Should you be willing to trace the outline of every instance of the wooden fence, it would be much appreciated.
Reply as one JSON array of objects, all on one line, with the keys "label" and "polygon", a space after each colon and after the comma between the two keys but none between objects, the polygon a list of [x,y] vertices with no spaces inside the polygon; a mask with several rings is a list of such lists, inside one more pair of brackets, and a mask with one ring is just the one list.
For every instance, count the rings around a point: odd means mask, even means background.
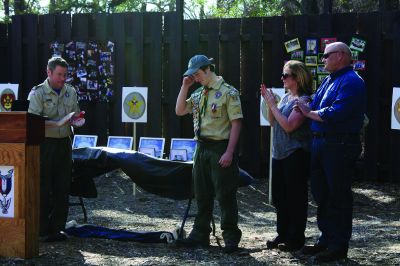
[{"label": "wooden fence", "polygon": [[264,81],[268,86],[283,87],[280,78],[283,62],[289,58],[284,49],[284,42],[293,38],[299,38],[303,46],[307,38],[335,37],[341,41],[349,43],[352,37],[357,36],[367,41],[366,49],[360,57],[366,61],[366,71],[361,72],[368,88],[368,116],[370,120],[366,135],[366,147],[365,158],[360,163],[359,175],[365,179],[400,181],[400,132],[390,129],[392,86],[400,86],[400,76],[397,71],[400,60],[400,12],[303,16],[229,19],[186,20],[182,22],[178,13],[163,13],[81,14],[72,15],[32,15],[14,16],[11,24],[0,26],[0,83],[20,83],[19,98],[26,98],[31,88],[45,79],[45,67],[50,54],[49,44],[54,41],[113,41],[115,45],[115,97],[108,103],[81,102],[81,108],[87,112],[87,125],[78,132],[82,134],[97,134],[99,138],[98,145],[106,145],[107,135],[132,135],[132,124],[121,124],[121,87],[126,86],[144,86],[149,87],[148,124],[137,124],[137,136],[166,137],[168,148],[171,137],[193,137],[191,117],[178,118],[174,113],[175,103],[187,61],[193,54],[204,54],[216,60],[217,71],[228,82],[240,90],[244,116],[240,145],[240,166],[257,177],[267,177],[269,150],[269,128],[259,127],[259,84]]}]

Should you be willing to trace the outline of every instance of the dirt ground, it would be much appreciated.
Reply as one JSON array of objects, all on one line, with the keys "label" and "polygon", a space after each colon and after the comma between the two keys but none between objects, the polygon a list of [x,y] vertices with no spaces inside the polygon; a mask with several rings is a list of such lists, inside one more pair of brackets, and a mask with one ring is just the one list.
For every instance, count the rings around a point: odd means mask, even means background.
[{"label": "dirt ground", "polygon": [[[240,227],[244,234],[240,244],[241,252],[233,255],[224,255],[213,236],[210,249],[192,249],[177,248],[172,244],[144,244],[102,239],[87,239],[71,237],[65,242],[53,243],[40,243],[40,257],[27,260],[11,258],[0,258],[0,265],[313,265],[312,260],[297,253],[288,253],[266,250],[265,245],[266,240],[275,237],[275,209],[267,203],[268,187],[266,180],[257,180],[253,185],[239,189],[238,195],[240,218]],[[353,232],[349,253],[349,259],[333,263],[330,265],[400,265],[400,184],[378,184],[362,182],[353,184],[355,198]],[[134,231],[172,231],[180,225],[187,202],[170,200],[153,195],[140,190],[133,196],[133,182],[120,170],[95,178],[99,196],[95,199],[84,199],[88,212],[88,223],[110,228]],[[312,244],[318,235],[316,220],[316,207],[310,196],[308,221],[306,235],[308,244]],[[68,220],[75,220],[79,223],[83,223],[83,216],[79,207],[71,207]],[[216,235],[221,240],[221,232],[219,226],[219,210],[217,205],[214,212],[217,228]],[[184,228],[189,232],[193,222],[191,217]],[[193,205],[191,212],[195,212],[197,206]]]}]

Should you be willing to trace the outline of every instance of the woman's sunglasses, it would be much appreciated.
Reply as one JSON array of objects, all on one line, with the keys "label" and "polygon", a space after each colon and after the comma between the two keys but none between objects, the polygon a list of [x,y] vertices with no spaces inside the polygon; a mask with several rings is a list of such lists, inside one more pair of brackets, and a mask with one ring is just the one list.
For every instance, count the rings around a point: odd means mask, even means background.
[{"label": "woman's sunglasses", "polygon": [[282,73],[281,76],[283,79],[286,79],[290,76],[294,76],[292,74],[286,73]]}]

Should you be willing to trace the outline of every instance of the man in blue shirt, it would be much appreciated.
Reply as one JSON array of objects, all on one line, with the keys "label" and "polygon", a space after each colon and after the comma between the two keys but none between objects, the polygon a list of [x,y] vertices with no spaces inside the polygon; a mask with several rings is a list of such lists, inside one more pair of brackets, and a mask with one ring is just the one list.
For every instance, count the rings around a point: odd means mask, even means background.
[{"label": "man in blue shirt", "polygon": [[299,101],[297,107],[305,116],[311,119],[311,128],[313,132],[313,137],[311,153],[311,172],[310,181],[312,194],[318,206],[317,213],[318,228],[322,233],[314,246],[307,246],[303,248],[303,254],[314,255],[315,262],[325,262],[347,258],[348,246],[352,231],[352,211],[353,201],[351,187],[355,164],[361,152],[360,131],[363,125],[364,115],[366,108],[366,89],[363,79],[351,68],[351,52],[348,46],[340,41],[327,45],[323,57],[325,68],[330,74],[322,83],[310,105]]}]

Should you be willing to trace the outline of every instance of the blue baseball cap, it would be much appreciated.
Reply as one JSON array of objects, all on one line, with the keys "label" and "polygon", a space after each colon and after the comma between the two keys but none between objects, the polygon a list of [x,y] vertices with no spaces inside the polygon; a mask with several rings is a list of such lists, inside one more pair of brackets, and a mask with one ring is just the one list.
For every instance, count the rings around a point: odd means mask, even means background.
[{"label": "blue baseball cap", "polygon": [[201,67],[205,66],[210,65],[213,63],[213,58],[208,58],[204,55],[195,55],[189,60],[188,67],[187,71],[182,75],[185,76],[189,76],[193,74],[198,71]]}]

